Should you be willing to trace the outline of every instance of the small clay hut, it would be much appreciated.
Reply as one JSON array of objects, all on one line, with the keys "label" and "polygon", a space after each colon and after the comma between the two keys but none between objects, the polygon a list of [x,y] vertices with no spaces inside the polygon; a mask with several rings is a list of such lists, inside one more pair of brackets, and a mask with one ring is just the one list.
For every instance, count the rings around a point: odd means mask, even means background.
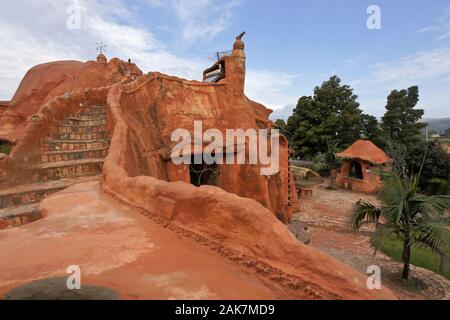
[{"label": "small clay hut", "polygon": [[379,174],[380,171],[388,171],[390,168],[389,164],[392,160],[388,157],[384,151],[379,148],[370,141],[366,140],[358,140],[346,150],[337,154],[338,157],[344,160],[342,166],[337,172],[336,182],[338,186],[357,192],[370,193],[376,193],[381,184],[381,178]]}]

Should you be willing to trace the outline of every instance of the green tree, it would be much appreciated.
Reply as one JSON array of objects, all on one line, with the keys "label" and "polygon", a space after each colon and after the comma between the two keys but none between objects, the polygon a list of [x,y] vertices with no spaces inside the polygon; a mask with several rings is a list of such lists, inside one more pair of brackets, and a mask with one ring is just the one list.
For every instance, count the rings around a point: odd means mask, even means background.
[{"label": "green tree", "polygon": [[426,124],[418,122],[424,114],[424,110],[415,108],[419,100],[419,89],[416,85],[405,90],[393,90],[387,99],[386,112],[382,120],[382,129],[387,139],[397,143],[407,145],[421,140],[421,130],[426,127]]},{"label": "green tree", "polygon": [[412,144],[407,147],[405,155],[405,167],[407,175],[411,175],[415,172],[418,172],[423,162],[422,176],[419,185],[421,189],[430,193],[437,193],[446,194],[447,188],[445,186],[447,185],[450,178],[450,156],[438,141],[422,141],[415,144]]},{"label": "green tree", "polygon": [[395,174],[390,174],[385,177],[382,190],[380,195],[381,207],[377,207],[368,202],[359,201],[351,219],[352,230],[358,231],[364,224],[376,224],[379,242],[378,248],[385,237],[395,234],[403,240],[403,250],[402,257],[404,265],[402,279],[409,279],[410,271],[411,248],[415,245],[424,245],[441,254],[450,247],[450,219],[446,212],[450,207],[450,196],[426,196],[419,193],[418,188],[420,174],[412,178],[402,178]]},{"label": "green tree", "polygon": [[376,145],[382,149],[386,149],[387,145],[386,146],[386,141],[383,136],[381,125],[377,118],[371,115],[366,114],[362,114],[362,122],[363,130],[361,136],[364,139],[372,141]]},{"label": "green tree", "polygon": [[376,117],[366,114],[362,114],[361,118],[362,122],[363,129],[362,132],[362,137],[365,139],[370,140],[373,142],[380,139],[381,133],[381,129],[380,124]]},{"label": "green tree", "polygon": [[287,132],[286,128],[287,124],[286,124],[285,120],[281,119],[277,119],[275,122],[275,124],[278,128],[280,131],[280,133],[286,136],[287,136]]},{"label": "green tree", "polygon": [[341,85],[341,81],[337,76],[333,76],[319,87],[315,88],[313,97],[309,96],[304,96],[300,98],[292,116],[288,120],[286,130],[291,145],[302,158],[311,159],[318,153],[326,153],[328,146],[327,141],[336,141],[339,149],[346,148],[360,138],[363,129],[362,116],[362,112],[356,96],[350,86],[346,85]]},{"label": "green tree", "polygon": [[313,169],[318,172],[322,174],[329,174],[332,170],[336,169],[341,166],[342,162],[340,158],[338,158],[336,154],[337,152],[337,143],[334,141],[327,141],[327,151],[324,153],[319,153],[313,160]]}]

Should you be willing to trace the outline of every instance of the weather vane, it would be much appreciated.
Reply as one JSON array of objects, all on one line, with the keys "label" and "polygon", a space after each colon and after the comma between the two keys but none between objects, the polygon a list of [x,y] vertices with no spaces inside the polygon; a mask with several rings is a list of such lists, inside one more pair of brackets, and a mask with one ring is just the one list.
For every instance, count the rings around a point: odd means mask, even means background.
[{"label": "weather vane", "polygon": [[101,54],[105,53],[103,52],[106,51],[106,45],[102,42],[98,43],[96,43],[97,47],[96,50]]}]

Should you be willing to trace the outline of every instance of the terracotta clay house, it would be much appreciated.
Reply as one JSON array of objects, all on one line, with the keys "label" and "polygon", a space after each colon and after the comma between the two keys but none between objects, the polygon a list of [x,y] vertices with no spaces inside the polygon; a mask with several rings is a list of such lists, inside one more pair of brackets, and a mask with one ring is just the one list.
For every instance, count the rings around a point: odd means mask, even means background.
[{"label": "terracotta clay house", "polygon": [[370,193],[376,193],[381,184],[381,178],[378,172],[389,170],[389,164],[392,160],[388,157],[384,151],[379,148],[370,141],[366,140],[358,140],[346,150],[337,154],[338,157],[344,160],[342,165],[337,174],[336,182],[338,186],[357,192]]}]

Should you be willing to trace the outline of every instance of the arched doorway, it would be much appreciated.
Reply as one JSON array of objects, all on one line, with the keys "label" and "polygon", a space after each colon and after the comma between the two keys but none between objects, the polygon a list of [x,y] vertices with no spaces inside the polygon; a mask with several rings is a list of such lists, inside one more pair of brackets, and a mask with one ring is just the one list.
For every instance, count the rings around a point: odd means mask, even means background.
[{"label": "arched doorway", "polygon": [[363,180],[364,177],[363,174],[362,166],[361,166],[360,162],[353,160],[350,165],[349,176],[349,177],[360,180]]}]

